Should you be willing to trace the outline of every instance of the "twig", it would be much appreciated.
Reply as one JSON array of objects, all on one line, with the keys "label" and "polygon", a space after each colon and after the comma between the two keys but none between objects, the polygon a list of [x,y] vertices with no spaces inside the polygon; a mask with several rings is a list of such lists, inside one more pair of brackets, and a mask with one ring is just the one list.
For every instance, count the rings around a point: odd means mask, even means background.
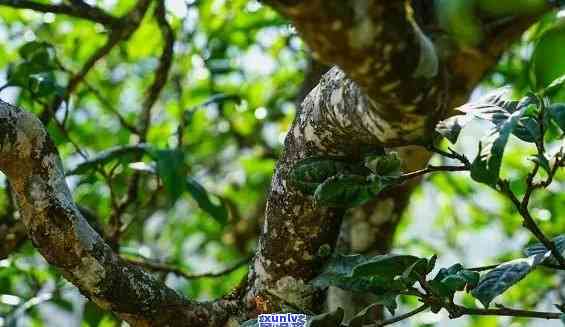
[{"label": "twig", "polygon": [[[159,60],[159,65],[155,74],[154,80],[149,89],[147,97],[144,99],[140,122],[138,127],[139,133],[139,143],[145,143],[151,122],[151,111],[167,81],[171,66],[174,53],[174,43],[175,39],[173,30],[166,19],[166,10],[164,0],[160,0],[157,4],[155,12],[155,16],[165,43],[161,56]],[[126,209],[137,199],[139,186],[141,177],[139,172],[135,172],[132,177],[128,187],[126,198],[112,214],[113,219],[109,220],[113,231],[113,239],[116,244],[120,237],[121,232],[123,229],[121,217]]]},{"label": "twig", "polygon": [[416,309],[407,313],[394,317],[390,319],[379,322],[377,322],[374,324],[368,326],[380,327],[390,325],[401,321],[407,319],[420,313],[428,309],[430,305],[426,304],[422,305]]},{"label": "twig", "polygon": [[[523,225],[549,250],[556,259],[561,267],[565,267],[565,259],[556,247],[555,243],[548,238],[539,227],[529,212],[527,205],[527,200],[530,199],[525,197],[523,203],[519,200],[510,188],[508,181],[499,180],[498,184],[500,191],[508,197],[523,218]],[[528,185],[528,189],[532,188],[530,182]]]},{"label": "twig", "polygon": [[446,309],[450,312],[450,319],[458,318],[464,315],[487,316],[499,316],[522,317],[531,318],[554,319],[560,319],[562,313],[552,312],[544,312],[524,310],[518,309],[502,308],[492,309],[470,308],[465,307],[457,305],[452,305],[451,307]]},{"label": "twig", "polygon": [[450,172],[463,171],[467,171],[470,169],[466,166],[438,166],[430,165],[426,167],[426,168],[408,173],[401,175],[400,178],[404,180],[413,178],[421,176],[427,174],[435,172],[449,171]]},{"label": "twig", "polygon": [[188,279],[210,278],[214,278],[221,277],[228,274],[233,272],[249,263],[251,256],[237,262],[231,266],[223,270],[215,272],[211,272],[199,274],[195,274],[189,273],[178,267],[162,263],[154,262],[146,260],[132,259],[128,258],[123,260],[125,260],[130,263],[147,269],[155,272],[159,272],[172,273],[183,278]]},{"label": "twig", "polygon": [[155,12],[155,17],[158,24],[165,43],[159,61],[159,65],[155,74],[154,80],[148,91],[148,96],[144,99],[141,121],[140,125],[141,141],[144,142],[150,125],[151,115],[151,111],[167,81],[171,66],[174,53],[174,48],[175,36],[172,28],[166,18],[166,12],[164,0],[157,1],[157,6]]},{"label": "twig", "polygon": [[478,267],[468,268],[465,269],[472,271],[479,272],[490,270],[497,268],[501,264],[494,264],[492,265]]},{"label": "twig", "polygon": [[120,24],[110,30],[110,34],[105,44],[92,55],[83,66],[80,71],[71,77],[62,96],[57,96],[50,105],[46,106],[44,110],[40,114],[40,120],[45,124],[49,121],[50,117],[54,116],[59,107],[64,101],[68,101],[68,99],[82,81],[99,60],[108,55],[111,50],[120,42],[128,39],[139,26],[144,15],[148,8],[150,0],[143,0],[138,2],[134,8],[120,20]]},{"label": "twig", "polygon": [[40,12],[46,13],[61,14],[73,17],[84,19],[98,23],[99,23],[107,27],[114,28],[118,27],[121,23],[120,19],[111,15],[105,11],[97,7],[91,6],[85,3],[80,5],[54,4],[47,4],[24,0],[0,0],[0,6],[4,6],[21,9],[29,9]]}]

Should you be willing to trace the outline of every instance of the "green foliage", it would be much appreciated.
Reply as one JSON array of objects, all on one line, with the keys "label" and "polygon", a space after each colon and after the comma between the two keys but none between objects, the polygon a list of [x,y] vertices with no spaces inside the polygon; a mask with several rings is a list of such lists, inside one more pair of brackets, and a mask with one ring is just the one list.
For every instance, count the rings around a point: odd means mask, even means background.
[{"label": "green foliage", "polygon": [[536,256],[533,256],[526,259],[518,259],[500,265],[482,276],[476,288],[472,290],[472,295],[476,298],[486,307],[488,307],[493,299],[497,296],[501,294],[524,278],[541,262],[543,255]]},{"label": "green foliage", "polygon": [[532,57],[532,67],[533,85],[535,85],[538,90],[548,86],[565,72],[565,49],[561,46],[565,41],[565,25],[559,24],[547,30],[538,40]]},{"label": "green foliage", "polygon": [[297,162],[293,167],[290,174],[292,183],[303,192],[307,194],[314,194],[317,188],[329,178],[341,174],[365,176],[371,172],[358,163],[346,161],[345,158],[339,157],[310,157]]},{"label": "green foliage", "polygon": [[[317,187],[314,196],[316,204],[327,207],[343,207],[343,208],[359,206],[367,202],[374,197],[378,193],[380,186],[369,182],[368,178],[364,176],[338,174],[327,179]],[[377,190],[377,193],[372,193],[372,190]]]},{"label": "green foliage", "polygon": [[467,47],[473,47],[479,44],[483,37],[483,32],[481,24],[476,14],[477,14],[475,0],[440,0],[434,2],[439,21],[442,28],[444,29],[460,44]]},{"label": "green foliage", "polygon": [[186,184],[186,188],[189,193],[192,197],[198,204],[200,208],[221,224],[224,225],[227,223],[228,217],[228,212],[227,208],[224,204],[224,202],[217,198],[215,204],[211,196],[202,185],[192,178],[188,176]]},{"label": "green foliage", "polygon": [[298,162],[291,168],[290,179],[294,186],[306,194],[314,195],[315,203],[320,206],[342,208],[349,208],[362,205],[374,198],[385,188],[399,182],[401,160],[396,152],[391,152],[387,154],[369,154],[360,162],[351,162],[339,157],[309,157]]},{"label": "green foliage", "polygon": [[53,46],[45,42],[32,41],[25,44],[18,50],[22,61],[8,67],[7,78],[7,86],[18,86],[28,90],[36,97],[42,98],[54,95],[62,95],[64,91],[62,87],[56,82],[55,72],[58,68],[54,52]]}]

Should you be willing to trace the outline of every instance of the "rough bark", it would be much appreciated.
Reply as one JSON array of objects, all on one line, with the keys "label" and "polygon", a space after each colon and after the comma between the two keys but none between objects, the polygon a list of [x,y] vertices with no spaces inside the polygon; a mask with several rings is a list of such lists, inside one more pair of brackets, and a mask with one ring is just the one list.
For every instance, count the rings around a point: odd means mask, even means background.
[{"label": "rough bark", "polygon": [[[27,233],[42,255],[84,294],[104,309],[110,310],[134,326],[222,326],[230,316],[239,317],[243,308],[248,316],[275,311],[286,301],[311,310],[320,309],[322,293],[308,285],[308,281],[318,273],[326,259],[318,256],[318,249],[324,245],[335,246],[344,210],[315,207],[311,198],[294,189],[287,179],[289,171],[296,161],[312,155],[342,155],[360,159],[363,153],[377,146],[400,146],[430,142],[433,125],[452,104],[461,102],[511,41],[532,21],[531,16],[490,31],[479,49],[442,48],[438,75],[417,77],[421,44],[413,21],[409,21],[404,1],[271,0],[272,5],[290,18],[308,44],[321,60],[341,66],[330,70],[304,101],[286,138],[284,153],[277,165],[267,206],[263,230],[244,294],[245,307],[241,306],[237,298],[209,303],[195,303],[184,298],[139,268],[121,260],[85,220],[73,201],[65,182],[62,167],[57,151],[37,117],[0,101],[0,170],[6,174],[12,186]],[[423,0],[416,7],[416,22],[427,23],[422,14],[430,9]],[[394,213],[386,216],[382,224],[394,222]]]},{"label": "rough bark", "polygon": [[65,278],[77,286],[82,293],[102,308],[114,312],[121,318],[134,326],[221,326],[229,316],[237,313],[237,301],[220,300],[213,303],[195,303],[184,298],[138,267],[122,260],[89,225],[74,203],[65,181],[61,162],[57,150],[42,124],[36,117],[29,113],[0,101],[0,171],[6,174],[15,195],[22,220],[33,243],[49,263],[58,268]]},{"label": "rough bark", "polygon": [[[445,109],[465,101],[472,89],[512,41],[516,39],[532,21],[532,17],[518,18],[487,32],[483,43],[476,49],[461,49],[447,42],[436,52],[442,54],[438,75],[427,78],[415,77],[420,47],[413,24],[407,20],[406,7],[402,1],[304,1],[283,0],[268,2],[291,19],[304,39],[322,61],[335,63],[341,67],[330,70],[304,101],[286,138],[284,152],[277,165],[267,206],[264,228],[250,273],[245,298],[250,314],[277,311],[285,301],[315,311],[321,309],[320,291],[311,288],[308,283],[320,270],[326,259],[317,256],[319,247],[328,245],[334,248],[344,211],[337,209],[315,207],[311,198],[293,188],[288,178],[290,169],[298,160],[315,155],[341,155],[359,159],[364,152],[378,146],[388,147],[428,143],[432,141],[431,134],[436,121],[447,113]],[[417,0],[419,13],[429,12],[431,6]],[[415,17],[416,21],[425,23],[427,17]]]}]

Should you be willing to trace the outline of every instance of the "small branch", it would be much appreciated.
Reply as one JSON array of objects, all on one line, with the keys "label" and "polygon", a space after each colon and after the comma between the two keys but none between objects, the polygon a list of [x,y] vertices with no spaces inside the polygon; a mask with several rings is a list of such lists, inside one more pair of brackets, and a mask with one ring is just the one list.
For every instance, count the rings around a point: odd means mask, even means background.
[{"label": "small branch", "polygon": [[144,268],[151,271],[157,272],[172,273],[183,278],[188,279],[213,278],[221,277],[231,273],[248,264],[252,257],[248,257],[244,259],[237,262],[231,266],[223,270],[215,272],[211,272],[199,274],[195,274],[189,273],[178,267],[162,263],[154,262],[146,260],[134,259],[127,258],[126,261],[133,264]]},{"label": "small branch", "polygon": [[[500,191],[508,197],[523,218],[523,225],[549,250],[556,259],[561,267],[565,267],[565,259],[556,247],[555,243],[548,238],[539,227],[529,212],[527,205],[527,198],[522,202],[518,199],[514,193],[510,188],[509,183],[506,181],[499,180],[498,184]],[[531,189],[531,183],[528,183],[528,189]],[[525,194],[529,194],[527,190]]]},{"label": "small branch", "polygon": [[453,305],[451,308],[447,308],[450,313],[450,319],[458,318],[465,315],[486,316],[498,316],[521,317],[530,318],[553,319],[560,319],[562,313],[546,312],[533,311],[516,309],[504,308],[491,309],[469,308],[457,305]]},{"label": "small branch", "polygon": [[468,268],[465,269],[472,271],[479,272],[491,270],[496,268],[501,265],[499,264],[494,264],[492,265],[478,267]]},{"label": "small branch", "polygon": [[[159,60],[159,65],[155,74],[154,80],[148,91],[147,96],[144,100],[141,115],[141,120],[137,129],[139,132],[139,143],[145,143],[151,122],[151,116],[152,110],[167,81],[171,66],[174,54],[174,45],[175,39],[174,32],[166,19],[166,10],[164,0],[159,0],[155,12],[155,16],[165,43],[161,56]],[[127,194],[124,200],[112,214],[110,221],[110,225],[113,232],[112,238],[115,244],[119,241],[123,227],[121,218],[126,209],[137,199],[139,186],[141,177],[139,172],[135,172],[132,177],[129,184]]]},{"label": "small branch", "polygon": [[447,152],[438,148],[433,145],[430,145],[427,147],[429,151],[451,159],[456,160],[462,163],[467,169],[468,170],[470,170],[471,166],[471,164],[469,160],[465,155],[461,154],[460,154],[451,148],[449,148]]},{"label": "small branch", "polygon": [[166,17],[166,10],[164,0],[159,0],[155,10],[155,17],[160,29],[162,37],[165,43],[159,61],[159,65],[155,74],[154,80],[148,91],[147,96],[144,101],[140,126],[141,140],[144,143],[151,121],[151,111],[167,81],[171,66],[174,54],[174,47],[175,37],[174,32]]},{"label": "small branch", "polygon": [[414,310],[409,312],[390,319],[379,322],[377,322],[374,324],[368,326],[380,327],[390,325],[401,321],[407,319],[420,313],[428,309],[430,305],[426,304],[421,305],[421,306]]},{"label": "small branch", "polygon": [[400,179],[405,180],[418,177],[427,174],[435,172],[449,172],[464,171],[468,171],[470,167],[464,166],[439,166],[429,165],[429,166],[423,169],[404,174],[400,176]]},{"label": "small branch", "polygon": [[115,28],[121,25],[120,19],[111,15],[105,11],[97,7],[91,6],[85,3],[78,5],[56,4],[47,4],[24,0],[0,0],[0,6],[4,6],[21,9],[28,9],[44,13],[60,14],[83,19],[98,23],[110,28]]},{"label": "small branch", "polygon": [[50,117],[54,117],[56,112],[61,104],[66,101],[84,79],[97,62],[109,54],[112,49],[120,42],[128,39],[139,26],[143,17],[149,6],[149,0],[146,0],[138,2],[134,8],[124,17],[120,19],[120,24],[110,30],[110,34],[105,44],[92,55],[83,66],[80,71],[72,76],[69,81],[63,95],[56,97],[52,103],[46,107],[39,116],[41,121],[45,124],[49,121]]}]

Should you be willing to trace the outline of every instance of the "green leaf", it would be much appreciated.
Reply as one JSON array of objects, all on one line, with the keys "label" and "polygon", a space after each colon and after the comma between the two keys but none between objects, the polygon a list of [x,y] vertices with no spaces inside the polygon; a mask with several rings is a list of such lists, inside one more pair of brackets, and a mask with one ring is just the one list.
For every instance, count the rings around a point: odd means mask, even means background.
[{"label": "green leaf", "polygon": [[345,314],[343,309],[339,307],[333,311],[314,316],[309,320],[306,326],[309,327],[337,327],[341,326],[341,321],[342,323]]},{"label": "green leaf", "polygon": [[201,209],[207,213],[218,222],[223,225],[227,224],[228,216],[228,212],[227,208],[222,200],[218,198],[218,203],[213,203],[211,196],[202,185],[192,178],[188,176],[186,188],[188,192],[197,203]]},{"label": "green leaf", "polygon": [[18,86],[28,89],[37,97],[42,97],[63,93],[63,88],[57,84],[55,76],[53,72],[57,67],[53,48],[49,43],[32,41],[21,47],[19,51],[23,61],[9,67],[7,75],[7,81],[9,85]]},{"label": "green leaf", "polygon": [[527,110],[527,106],[523,106],[504,119],[500,117],[494,118],[497,122],[493,128],[489,131],[488,135],[481,140],[479,144],[479,152],[471,166],[471,177],[476,181],[490,185],[495,186],[498,180],[504,151],[510,135],[513,131],[524,112]]},{"label": "green leaf", "polygon": [[[375,184],[371,185],[368,180],[367,177],[358,175],[349,175],[339,174],[329,178],[317,187],[314,196],[317,205],[326,207],[349,208],[361,205],[372,199],[379,192],[373,192]],[[376,189],[376,191],[380,191],[378,184]]]},{"label": "green leaf", "polygon": [[546,96],[550,96],[557,92],[562,88],[565,86],[565,74],[561,76],[552,81],[549,86],[546,87],[542,92],[542,94]]},{"label": "green leaf", "polygon": [[[524,249],[524,253],[527,257],[538,255],[542,255],[546,254],[549,250],[541,243],[536,243],[530,246],[529,246]],[[564,255],[565,255],[565,235],[560,235],[552,239],[558,251]],[[543,263],[555,265],[559,264],[556,258],[551,256],[544,259]]]},{"label": "green leaf", "polygon": [[486,120],[496,125],[500,124],[507,120],[511,113],[515,111],[519,102],[514,100],[510,100],[510,95],[511,89],[506,87],[494,91],[487,94],[476,101],[470,102],[456,109],[460,111],[479,119]]},{"label": "green leaf", "polygon": [[341,174],[348,174],[365,176],[371,173],[368,169],[364,167],[359,163],[348,162],[343,157],[310,157],[297,162],[293,167],[290,173],[290,179],[293,185],[306,194],[314,194],[317,187],[329,178]]},{"label": "green leaf", "polygon": [[140,154],[147,153],[154,151],[149,145],[145,144],[140,144],[138,145],[130,145],[114,147],[100,153],[94,157],[86,161],[79,164],[73,169],[67,172],[67,176],[78,175],[83,174],[97,167],[101,167],[106,164],[113,160],[121,160],[126,161],[133,159],[136,154]]},{"label": "green leaf", "polygon": [[365,166],[373,172],[378,175],[383,176],[396,176],[400,175],[401,171],[401,160],[397,152],[391,152],[381,155],[373,155],[365,157]]},{"label": "green leaf", "polygon": [[[402,281],[393,277],[397,276],[401,276],[406,269],[397,267],[397,273],[390,277],[386,277],[375,275],[354,275],[355,268],[383,256],[372,257],[357,255],[335,255],[328,263],[320,274],[312,281],[312,285],[319,288],[327,288],[329,285],[356,292],[370,292],[378,295],[393,294],[398,291],[406,289],[406,284]],[[383,260],[385,264],[388,262]],[[406,265],[408,268],[410,265]]]},{"label": "green leaf", "polygon": [[41,73],[30,75],[29,88],[32,93],[36,96],[43,97],[47,97],[55,95],[62,96],[64,92],[64,88],[57,83],[55,76],[52,72],[44,72],[46,73]]},{"label": "green leaf", "polygon": [[45,52],[52,48],[52,47],[49,43],[45,42],[37,41],[33,41],[26,43],[19,48],[18,52],[21,57],[26,60],[31,61],[36,54],[37,56],[37,53]]},{"label": "green leaf", "polygon": [[565,103],[556,103],[549,106],[548,110],[550,118],[559,126],[562,131],[565,131]]},{"label": "green leaf", "polygon": [[380,255],[372,258],[365,262],[361,263],[354,267],[353,272],[353,277],[371,277],[375,276],[387,280],[394,280],[396,276],[401,276],[406,270],[416,263],[419,265],[411,268],[412,269],[411,273],[416,273],[422,275],[426,275],[427,261],[428,260],[409,255],[402,255],[388,254],[386,255]]},{"label": "green leaf", "polygon": [[465,269],[458,263],[448,268],[442,268],[434,278],[429,283],[433,291],[438,295],[443,297],[452,298],[457,291],[461,291],[465,289],[469,290],[473,288],[477,285],[480,276],[479,273]]},{"label": "green leaf", "polygon": [[456,143],[460,134],[462,130],[467,124],[471,120],[468,115],[457,115],[449,118],[445,120],[439,122],[436,127],[436,132],[440,134],[443,137],[447,138],[452,144]]},{"label": "green leaf", "polygon": [[559,89],[563,82],[559,80],[565,70],[565,50],[562,45],[565,43],[565,25],[556,23],[555,27],[549,29],[542,34],[535,45],[531,60],[530,59],[532,72],[531,76],[534,78],[533,83],[538,90],[543,90],[544,95],[550,95],[554,93]]},{"label": "green leaf", "polygon": [[370,280],[367,279],[353,278],[352,273],[354,267],[364,262],[368,261],[371,257],[360,255],[336,255],[331,259],[330,259],[322,271],[312,282],[315,287],[322,288],[326,288],[331,285],[345,289],[362,292],[371,291],[374,287]]},{"label": "green leaf", "polygon": [[188,171],[184,161],[184,154],[181,150],[157,150],[152,152],[157,164],[157,173],[161,179],[172,203],[175,203],[185,190],[186,186],[186,178]]},{"label": "green leaf", "polygon": [[541,133],[540,126],[535,118],[527,116],[523,116],[519,121],[517,126],[513,131],[513,135],[514,135],[523,141],[530,143],[534,143],[541,140]]},{"label": "green leaf", "polygon": [[476,288],[470,293],[476,298],[487,308],[493,299],[520,281],[525,277],[539,264],[542,259],[542,256],[538,255],[523,259],[514,260],[503,264],[490,271],[481,278]]}]

